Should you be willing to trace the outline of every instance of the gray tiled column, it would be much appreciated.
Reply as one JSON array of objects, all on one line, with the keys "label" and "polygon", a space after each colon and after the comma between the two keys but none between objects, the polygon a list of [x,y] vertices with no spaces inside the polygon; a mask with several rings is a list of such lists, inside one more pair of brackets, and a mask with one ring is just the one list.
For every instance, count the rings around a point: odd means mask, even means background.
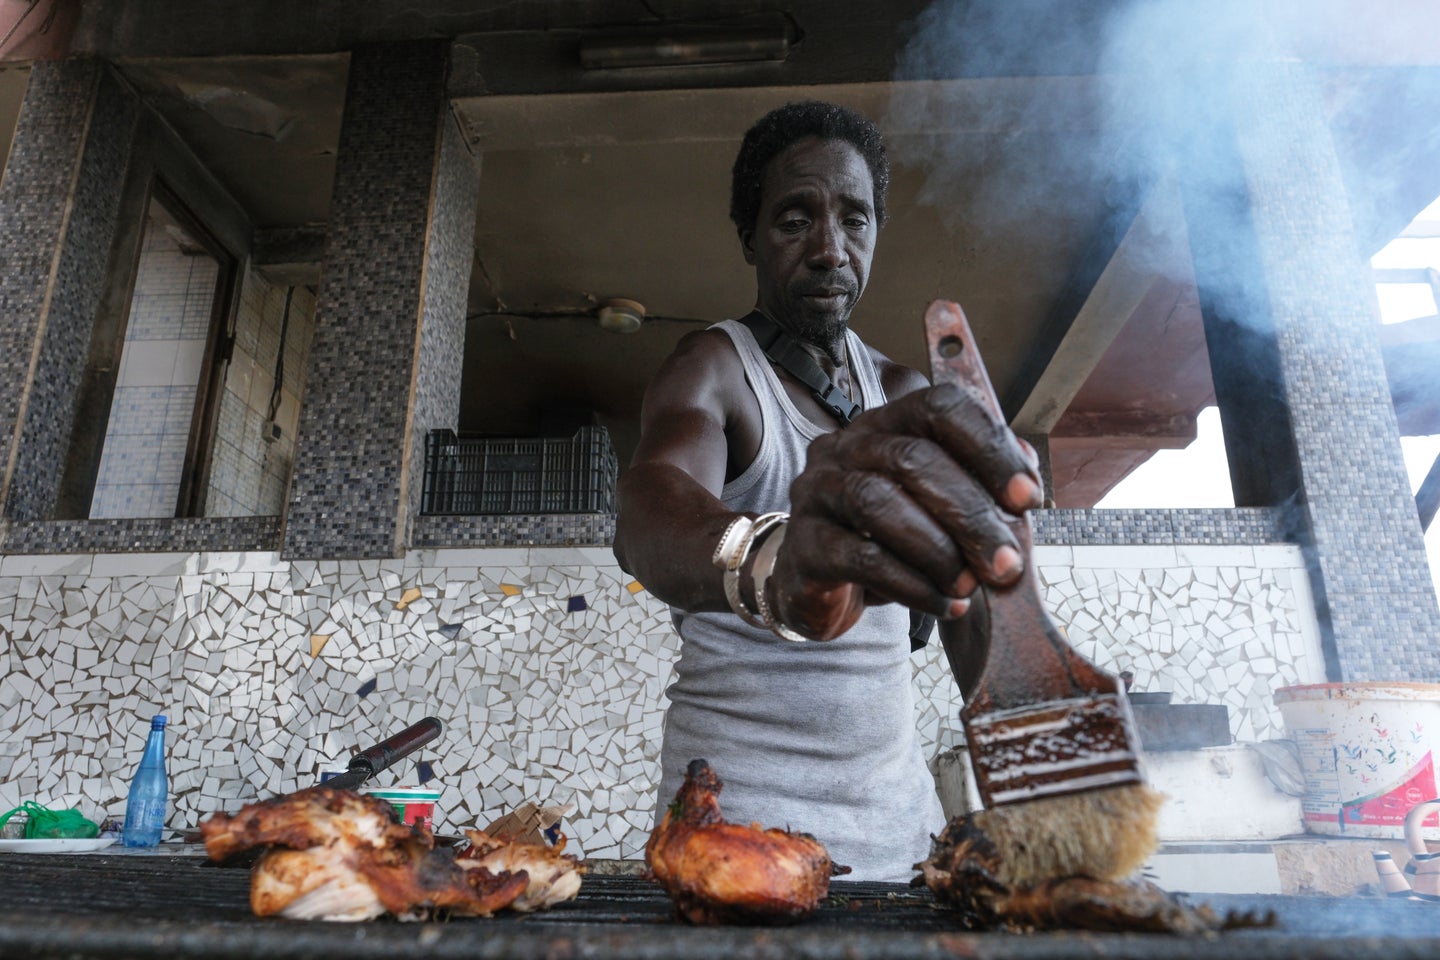
[{"label": "gray tiled column", "polygon": [[457,425],[460,375],[479,173],[448,107],[444,89],[449,45],[439,40],[369,45],[352,53],[329,225],[285,531],[285,555],[310,558],[391,557],[404,551],[422,485],[424,436],[428,430]]},{"label": "gray tiled column", "polygon": [[[1275,369],[1276,384],[1256,393],[1259,404],[1267,390],[1276,390],[1292,436],[1268,451],[1274,470],[1299,484],[1295,503],[1327,642],[1332,680],[1440,680],[1440,613],[1430,579],[1420,528],[1399,445],[1399,435],[1379,346],[1375,295],[1364,253],[1358,248],[1341,172],[1312,70],[1294,61],[1238,65],[1230,74],[1233,134],[1248,202],[1243,225],[1237,229],[1191,220],[1191,234],[1212,232],[1196,246],[1228,244],[1234,258],[1255,259],[1252,281],[1244,283],[1256,311],[1264,313],[1270,358],[1259,365]],[[1275,422],[1263,409],[1252,407],[1227,423]],[[1263,470],[1267,451],[1253,446],[1246,455]],[[1227,345],[1212,343],[1212,354],[1224,354]]]},{"label": "gray tiled column", "polygon": [[53,512],[75,412],[75,398],[84,370],[90,337],[104,290],[124,181],[139,116],[139,102],[96,60],[37,63],[32,69],[0,192],[0,456],[0,493],[6,517],[22,520],[48,520]]}]

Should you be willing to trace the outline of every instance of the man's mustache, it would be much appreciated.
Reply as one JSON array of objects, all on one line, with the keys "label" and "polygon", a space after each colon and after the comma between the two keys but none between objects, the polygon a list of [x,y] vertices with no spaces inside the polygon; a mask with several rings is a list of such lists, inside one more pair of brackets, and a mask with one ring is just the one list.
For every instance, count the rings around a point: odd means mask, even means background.
[{"label": "man's mustache", "polygon": [[799,296],[823,296],[835,293],[845,293],[853,296],[856,292],[857,288],[854,278],[840,273],[833,273],[822,277],[810,276],[793,287],[793,292]]}]

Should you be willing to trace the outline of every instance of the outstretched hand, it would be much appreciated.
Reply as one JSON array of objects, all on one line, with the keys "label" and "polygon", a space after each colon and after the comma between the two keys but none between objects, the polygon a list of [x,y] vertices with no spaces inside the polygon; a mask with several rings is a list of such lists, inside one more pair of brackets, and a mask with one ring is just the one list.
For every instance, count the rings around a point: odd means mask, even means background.
[{"label": "outstretched hand", "polygon": [[827,434],[810,444],[806,467],[791,486],[791,522],[770,583],[778,619],[813,639],[832,639],[852,626],[868,604],[895,602],[945,618],[961,617],[968,607],[968,596],[980,582],[1004,585],[1020,576],[1022,557],[1005,519],[1040,505],[1042,493],[1033,451],[1005,425],[979,390],[946,384],[916,390],[861,415],[845,429]]}]

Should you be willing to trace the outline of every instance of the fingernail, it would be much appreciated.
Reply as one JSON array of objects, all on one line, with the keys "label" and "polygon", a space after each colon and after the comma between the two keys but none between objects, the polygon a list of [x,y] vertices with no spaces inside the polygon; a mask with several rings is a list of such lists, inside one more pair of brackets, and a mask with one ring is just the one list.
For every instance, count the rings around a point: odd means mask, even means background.
[{"label": "fingernail", "polygon": [[1031,509],[1039,506],[1041,502],[1041,492],[1038,484],[1028,474],[1020,473],[1012,477],[1006,488],[1006,494],[1011,506],[1021,509]]},{"label": "fingernail", "polygon": [[952,593],[961,597],[967,597],[978,587],[978,580],[974,573],[970,570],[966,569],[959,576],[955,582]]},{"label": "fingernail", "polygon": [[968,611],[971,604],[971,600],[967,598],[955,599],[950,602],[948,612],[948,616],[953,619],[963,617]]},{"label": "fingernail", "polygon": [[1003,578],[1007,578],[1018,572],[1022,566],[1021,557],[1015,548],[1005,545],[996,550],[991,560],[992,568],[996,576]]}]

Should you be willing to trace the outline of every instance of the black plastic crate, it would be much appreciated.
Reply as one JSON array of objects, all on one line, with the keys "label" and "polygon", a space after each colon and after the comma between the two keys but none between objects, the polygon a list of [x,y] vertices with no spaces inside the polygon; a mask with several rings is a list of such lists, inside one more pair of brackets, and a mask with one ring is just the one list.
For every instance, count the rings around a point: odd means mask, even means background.
[{"label": "black plastic crate", "polygon": [[462,437],[449,430],[432,430],[428,436],[422,512],[426,514],[473,515],[584,513],[613,513],[618,466],[607,430],[601,426],[583,427],[571,438],[518,438]]}]

